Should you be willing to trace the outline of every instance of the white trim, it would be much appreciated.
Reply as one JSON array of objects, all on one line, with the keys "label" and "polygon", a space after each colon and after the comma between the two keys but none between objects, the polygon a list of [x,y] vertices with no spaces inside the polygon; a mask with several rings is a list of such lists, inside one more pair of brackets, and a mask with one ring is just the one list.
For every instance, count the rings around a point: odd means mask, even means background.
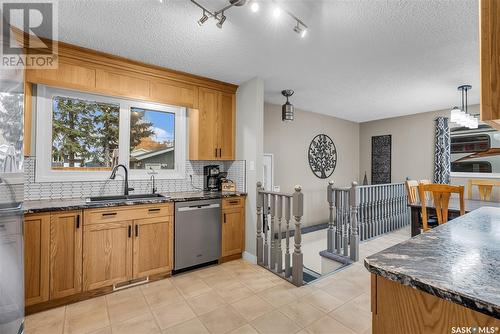
[{"label": "white trim", "polygon": [[460,178],[475,178],[494,179],[500,179],[500,173],[475,173],[457,172],[451,172],[449,177]]},{"label": "white trim", "polygon": [[254,264],[257,264],[257,260],[256,256],[246,251],[244,251],[242,255],[242,258],[247,261]]},{"label": "white trim", "polygon": [[[130,128],[130,111],[131,107],[175,113],[175,170],[157,170],[157,179],[185,179],[186,143],[187,134],[186,117],[186,108],[173,106],[105,96],[55,88],[42,85],[37,86],[36,112],[37,116],[36,123],[36,159],[35,182],[71,181],[92,181],[105,180],[109,178],[110,172],[106,171],[75,171],[55,170],[51,169],[52,125],[52,100],[54,96],[61,96],[106,103],[113,103],[120,105],[119,128],[119,163],[129,166]],[[129,170],[130,180],[149,179],[148,170]]]}]

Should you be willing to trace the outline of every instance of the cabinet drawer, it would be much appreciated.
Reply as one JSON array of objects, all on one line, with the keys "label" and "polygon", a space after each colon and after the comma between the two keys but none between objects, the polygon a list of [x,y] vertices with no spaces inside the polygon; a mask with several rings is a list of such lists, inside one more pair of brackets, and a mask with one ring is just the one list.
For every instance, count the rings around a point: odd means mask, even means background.
[{"label": "cabinet drawer", "polygon": [[136,205],[123,208],[124,207],[114,207],[99,209],[95,209],[85,210],[84,219],[84,225],[124,221],[138,219],[160,217],[169,216],[173,215],[173,204],[169,203],[170,204],[146,205]]},{"label": "cabinet drawer", "polygon": [[231,208],[239,208],[244,206],[245,198],[243,197],[232,197],[230,198],[224,198],[222,202],[222,209]]}]

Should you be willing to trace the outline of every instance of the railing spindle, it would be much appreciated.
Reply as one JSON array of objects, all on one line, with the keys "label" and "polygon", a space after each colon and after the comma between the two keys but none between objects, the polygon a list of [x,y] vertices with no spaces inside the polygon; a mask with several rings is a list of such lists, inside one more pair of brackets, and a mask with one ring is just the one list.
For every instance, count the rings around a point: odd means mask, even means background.
[{"label": "railing spindle", "polygon": [[278,238],[277,243],[278,243],[276,251],[276,270],[278,273],[282,273],[283,269],[283,265],[282,263],[283,259],[282,244],[282,221],[283,211],[282,213],[283,198],[280,194],[277,197],[277,207],[278,229]]},{"label": "railing spindle", "polygon": [[257,182],[257,222],[256,243],[257,263],[262,266],[263,262],[263,247],[262,228],[263,230],[262,209],[264,200],[263,199],[264,195],[260,192],[263,190],[261,182]]},{"label": "railing spindle", "polygon": [[285,261],[285,277],[287,278],[291,276],[290,252],[289,246],[290,244],[290,225],[289,227],[291,214],[290,212],[291,206],[291,201],[290,197],[285,197],[285,210],[286,232],[286,240]]},{"label": "railing spindle", "polygon": [[301,219],[303,215],[303,196],[300,185],[295,187],[295,192],[293,196],[293,214],[295,221],[294,244],[293,262],[292,271],[292,281],[294,285],[299,286],[303,285],[303,255],[301,251]]}]

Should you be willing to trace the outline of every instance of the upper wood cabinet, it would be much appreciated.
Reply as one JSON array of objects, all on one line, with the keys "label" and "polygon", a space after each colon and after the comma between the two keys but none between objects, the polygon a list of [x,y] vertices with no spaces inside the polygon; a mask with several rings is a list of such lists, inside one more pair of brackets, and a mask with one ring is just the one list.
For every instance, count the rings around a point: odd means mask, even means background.
[{"label": "upper wood cabinet", "polygon": [[25,303],[28,306],[49,300],[49,279],[50,225],[50,214],[38,214],[26,216],[24,222],[24,261]]},{"label": "upper wood cabinet", "polygon": [[480,0],[480,59],[481,91],[480,104],[481,110],[481,120],[500,130],[500,1],[494,0]]},{"label": "upper wood cabinet", "polygon": [[189,115],[189,160],[234,160],[235,156],[235,95],[211,89],[199,88],[199,94],[198,109],[190,110]]},{"label": "upper wood cabinet", "polygon": [[55,213],[51,214],[50,223],[50,299],[54,299],[68,296],[81,292],[82,288],[82,211],[67,211],[69,212]]},{"label": "upper wood cabinet", "polygon": [[[220,132],[209,147],[199,147],[201,151],[194,153],[194,159],[202,159],[196,156],[204,156],[208,159],[231,159],[234,155],[234,140],[229,140],[234,136],[234,103],[237,86],[215,80],[139,62],[61,42],[58,42],[58,67],[54,69],[27,69],[25,73],[25,82],[28,96],[25,101],[25,134],[31,134],[31,84],[40,84],[111,96],[116,96],[196,109],[199,102],[204,103],[203,109],[215,107],[216,114],[211,116],[210,124],[217,124],[217,120],[224,122],[224,132]],[[207,91],[216,92],[216,106],[212,106]],[[31,150],[29,141],[25,141],[24,155],[30,155]],[[198,137],[202,139],[206,137],[206,133],[201,133]],[[203,96],[199,98],[199,90],[203,90]],[[202,111],[202,117],[209,117]],[[213,158],[205,150],[212,152]],[[232,121],[233,128],[228,129]],[[203,123],[200,129],[205,130]],[[218,151],[215,158],[215,151],[216,147]]]}]

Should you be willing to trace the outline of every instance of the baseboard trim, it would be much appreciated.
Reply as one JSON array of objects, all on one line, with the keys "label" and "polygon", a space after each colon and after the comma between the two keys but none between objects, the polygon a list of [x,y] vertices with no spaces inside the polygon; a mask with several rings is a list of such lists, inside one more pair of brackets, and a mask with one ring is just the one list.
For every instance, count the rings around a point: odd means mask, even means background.
[{"label": "baseboard trim", "polygon": [[256,256],[246,251],[244,251],[243,254],[243,259],[254,264],[258,263],[257,262],[257,260]]}]

